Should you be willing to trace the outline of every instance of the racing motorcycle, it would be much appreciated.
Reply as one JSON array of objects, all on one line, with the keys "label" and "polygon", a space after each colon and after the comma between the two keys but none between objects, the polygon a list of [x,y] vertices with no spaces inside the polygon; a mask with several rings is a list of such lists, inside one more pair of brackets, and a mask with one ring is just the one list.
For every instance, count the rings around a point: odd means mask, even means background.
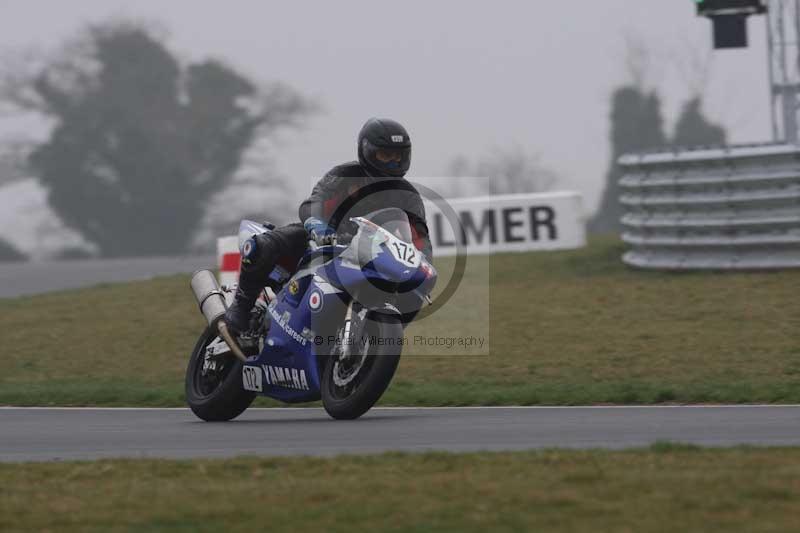
[{"label": "racing motorcycle", "polygon": [[[233,336],[222,318],[236,287],[220,287],[213,273],[207,270],[195,272],[190,286],[209,325],[196,343],[186,371],[185,389],[188,405],[199,418],[208,421],[225,421],[233,419],[247,409],[258,394],[287,403],[311,402],[321,399],[326,412],[335,419],[355,419],[367,412],[386,390],[396,370],[404,343],[403,327],[425,303],[431,304],[430,294],[437,280],[436,269],[414,245],[409,220],[405,212],[395,207],[348,219],[356,230],[352,235],[340,232],[331,245],[319,246],[312,240],[293,274],[278,265],[270,274],[269,281],[252,311],[249,331]],[[255,234],[272,231],[274,226],[245,220],[240,223],[239,240],[240,251]]]}]

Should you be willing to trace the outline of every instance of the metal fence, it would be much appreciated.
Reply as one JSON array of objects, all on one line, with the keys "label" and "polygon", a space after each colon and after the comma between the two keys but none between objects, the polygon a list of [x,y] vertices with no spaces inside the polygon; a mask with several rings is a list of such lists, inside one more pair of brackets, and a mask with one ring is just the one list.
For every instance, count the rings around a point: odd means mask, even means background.
[{"label": "metal fence", "polygon": [[772,144],[658,153],[625,155],[618,160],[625,173],[620,181],[621,192],[620,201],[624,210],[622,239],[631,247],[622,258],[626,264],[640,268],[685,270],[708,269],[775,269],[800,267],[800,146]]}]

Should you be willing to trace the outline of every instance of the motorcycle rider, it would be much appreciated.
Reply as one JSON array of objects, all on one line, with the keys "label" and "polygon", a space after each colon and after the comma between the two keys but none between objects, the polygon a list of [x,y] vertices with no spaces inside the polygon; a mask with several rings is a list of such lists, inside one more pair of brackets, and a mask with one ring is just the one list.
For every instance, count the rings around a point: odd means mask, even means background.
[{"label": "motorcycle rider", "polygon": [[393,207],[402,209],[409,216],[415,246],[432,261],[432,249],[422,201],[418,191],[404,177],[410,167],[411,155],[411,140],[405,128],[397,122],[389,119],[370,118],[364,125],[358,136],[358,160],[339,165],[330,170],[314,187],[311,194],[299,207],[299,217],[302,222],[287,225],[254,237],[243,245],[239,282],[234,302],[226,312],[225,321],[235,331],[242,332],[248,330],[251,311],[272,270],[279,264],[292,272],[305,251],[310,238],[320,245],[330,244],[337,232],[346,234],[351,216],[361,216],[379,209]]}]

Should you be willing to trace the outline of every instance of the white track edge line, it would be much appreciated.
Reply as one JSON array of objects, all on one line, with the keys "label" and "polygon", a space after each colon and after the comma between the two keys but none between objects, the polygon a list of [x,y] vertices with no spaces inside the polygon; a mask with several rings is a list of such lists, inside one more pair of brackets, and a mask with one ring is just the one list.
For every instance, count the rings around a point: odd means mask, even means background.
[{"label": "white track edge line", "polygon": [[[519,406],[515,405],[503,406],[387,406],[372,407],[371,411],[379,410],[491,410],[514,409],[544,410],[563,409],[668,409],[690,408],[698,409],[735,408],[799,408],[800,404],[688,404],[686,405],[606,405],[568,406],[546,406],[542,405],[528,406]],[[46,406],[0,406],[0,410],[53,410],[76,411],[188,411],[189,407],[90,407]],[[324,410],[322,407],[252,407],[246,411],[285,411],[289,410],[302,411]]]}]

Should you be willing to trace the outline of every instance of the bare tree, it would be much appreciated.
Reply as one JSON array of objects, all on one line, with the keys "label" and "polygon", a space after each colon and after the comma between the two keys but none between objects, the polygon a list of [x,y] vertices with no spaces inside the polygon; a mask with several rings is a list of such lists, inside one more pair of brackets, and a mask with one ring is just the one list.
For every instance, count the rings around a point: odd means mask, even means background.
[{"label": "bare tree", "polygon": [[551,190],[558,180],[558,174],[542,164],[539,155],[530,153],[518,145],[508,149],[496,148],[473,164],[464,156],[455,157],[449,166],[448,174],[456,178],[470,177],[489,178],[487,183],[455,181],[447,194],[452,197],[486,194],[502,194],[540,192]]},{"label": "bare tree", "polygon": [[680,51],[670,55],[673,67],[688,89],[690,100],[696,98],[702,99],[708,87],[712,74],[713,49],[707,47],[699,46],[686,37],[680,41]]},{"label": "bare tree", "polygon": [[250,219],[259,222],[269,222],[279,225],[292,221],[297,217],[296,206],[286,200],[292,197],[292,192],[285,177],[275,173],[271,155],[274,151],[273,142],[267,138],[262,138],[247,149],[243,155],[241,164],[228,187],[214,194],[209,202],[209,206],[195,236],[193,248],[197,250],[212,250],[217,237],[236,234],[239,222],[243,219]]},{"label": "bare tree", "polygon": [[644,90],[647,86],[649,81],[649,77],[652,73],[651,62],[652,64],[652,52],[645,39],[641,34],[631,29],[627,29],[623,34],[624,63],[626,74],[632,85],[640,90]]},{"label": "bare tree", "polygon": [[187,249],[213,195],[231,185],[247,148],[273,134],[282,127],[299,125],[317,106],[285,84],[259,85],[220,60],[209,59],[185,65],[167,46],[160,29],[134,21],[113,21],[91,26],[52,55],[12,56],[0,76],[0,99],[8,110],[32,111],[51,119],[54,125],[48,140],[35,147],[28,160],[32,171],[48,191],[48,202],[66,225],[75,229],[107,256],[174,253]]},{"label": "bare tree", "polygon": [[27,158],[33,148],[32,143],[23,141],[13,140],[11,141],[0,141],[0,185],[22,179],[28,176],[26,169],[26,164]]}]

